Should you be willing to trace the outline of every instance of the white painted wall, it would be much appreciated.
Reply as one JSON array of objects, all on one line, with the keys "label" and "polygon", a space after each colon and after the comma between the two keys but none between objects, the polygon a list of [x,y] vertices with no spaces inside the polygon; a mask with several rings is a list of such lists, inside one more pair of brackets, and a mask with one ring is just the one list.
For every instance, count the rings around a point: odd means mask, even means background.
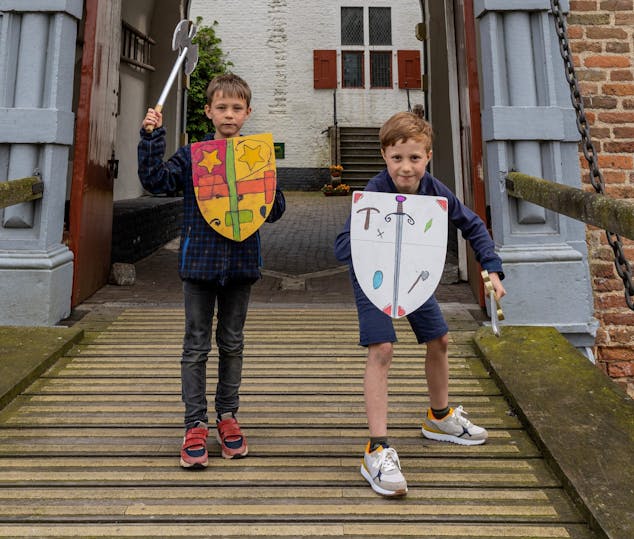
[{"label": "white painted wall", "polygon": [[[313,49],[336,49],[338,53],[339,88],[337,92],[337,113],[340,126],[378,127],[393,113],[407,109],[407,93],[397,88],[398,75],[396,53],[398,49],[421,49],[421,44],[415,37],[415,24],[421,20],[420,0],[401,0],[397,2],[382,0],[339,0],[335,1],[267,0],[239,3],[234,0],[191,0],[190,19],[203,16],[203,24],[210,25],[217,19],[216,33],[222,40],[220,45],[228,60],[234,64],[231,70],[249,82],[253,92],[253,114],[245,126],[245,133],[272,132],[276,142],[285,142],[286,158],[278,162],[278,167],[327,167],[330,163],[327,135],[320,132],[333,124],[333,90],[313,90]],[[341,89],[340,6],[391,7],[392,21],[393,79],[395,89]],[[423,102],[422,91],[413,90],[410,95],[411,105]],[[369,68],[366,54],[366,74]],[[387,47],[375,47],[383,51]]]},{"label": "white painted wall", "polygon": [[[119,164],[119,173],[118,178],[114,180],[113,197],[115,201],[124,199],[137,198],[143,194],[143,190],[137,176],[137,153],[138,133],[144,113],[148,106],[147,95],[150,73],[122,62],[120,66],[120,94],[115,151]],[[122,4],[122,19],[146,35],[151,35],[151,22],[155,0],[137,0],[133,2],[124,0]]]}]

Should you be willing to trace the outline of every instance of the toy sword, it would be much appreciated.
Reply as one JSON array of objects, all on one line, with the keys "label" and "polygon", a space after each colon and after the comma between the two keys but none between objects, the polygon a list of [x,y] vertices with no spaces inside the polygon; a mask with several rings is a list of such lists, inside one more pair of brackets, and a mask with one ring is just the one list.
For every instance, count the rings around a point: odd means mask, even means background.
[{"label": "toy sword", "polygon": [[487,271],[483,270],[481,274],[486,292],[489,296],[490,301],[491,323],[493,332],[496,336],[500,337],[500,332],[498,324],[498,321],[504,320],[504,315],[501,307],[496,297],[494,288]]},{"label": "toy sword", "polygon": [[[183,63],[185,64],[185,73],[188,75],[192,73],[196,66],[198,59],[198,44],[192,44],[192,40],[196,33],[197,27],[188,20],[181,20],[177,25],[173,35],[172,46],[172,50],[176,50],[180,49],[180,53],[173,67],[166,83],[154,108],[157,112],[161,112],[172,85]],[[151,133],[153,130],[153,126],[147,126],[146,132]]]},{"label": "toy sword", "polygon": [[413,225],[415,222],[413,218],[408,214],[404,213],[403,208],[403,203],[406,199],[406,197],[402,195],[397,195],[395,198],[397,202],[397,211],[386,215],[385,221],[390,223],[392,214],[396,217],[396,221],[395,225],[396,229],[395,252],[394,267],[393,298],[392,313],[398,313],[398,296],[400,273],[400,269],[402,242],[403,222],[403,217],[408,217],[408,224]]}]

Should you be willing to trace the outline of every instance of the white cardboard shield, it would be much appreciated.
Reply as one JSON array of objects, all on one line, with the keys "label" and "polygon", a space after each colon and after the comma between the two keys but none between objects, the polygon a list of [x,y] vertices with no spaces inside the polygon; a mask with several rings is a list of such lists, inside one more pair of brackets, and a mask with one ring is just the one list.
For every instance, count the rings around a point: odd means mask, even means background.
[{"label": "white cardboard shield", "polygon": [[403,317],[417,309],[434,293],[442,276],[446,256],[448,223],[447,214],[447,198],[441,197],[364,191],[352,193],[350,236],[353,267],[358,281],[363,291],[375,306],[393,318]]}]

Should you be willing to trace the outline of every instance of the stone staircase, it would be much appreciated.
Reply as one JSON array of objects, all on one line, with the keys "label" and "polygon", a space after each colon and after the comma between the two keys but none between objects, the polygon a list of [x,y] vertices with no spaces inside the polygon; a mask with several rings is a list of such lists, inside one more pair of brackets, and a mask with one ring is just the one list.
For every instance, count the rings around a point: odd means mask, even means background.
[{"label": "stone staircase", "polygon": [[339,148],[340,162],[344,168],[343,181],[354,189],[364,189],[366,182],[384,168],[384,162],[381,156],[378,133],[380,128],[364,127],[339,127]]}]

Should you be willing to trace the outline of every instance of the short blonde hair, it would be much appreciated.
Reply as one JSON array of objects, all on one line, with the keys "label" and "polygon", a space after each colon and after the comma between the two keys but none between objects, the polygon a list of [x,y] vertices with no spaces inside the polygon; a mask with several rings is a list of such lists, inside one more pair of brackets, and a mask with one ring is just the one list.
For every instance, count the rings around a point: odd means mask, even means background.
[{"label": "short blonde hair", "polygon": [[425,144],[427,153],[432,150],[433,134],[431,125],[424,119],[412,112],[400,112],[395,114],[384,123],[379,132],[379,137],[382,150],[401,141],[405,142],[409,139],[419,140]]},{"label": "short blonde hair", "polygon": [[240,77],[231,73],[225,73],[227,74],[220,75],[211,80],[206,90],[207,104],[211,105],[215,94],[220,91],[224,96],[241,98],[245,100],[248,108],[250,104],[252,96],[251,90],[247,83]]}]

